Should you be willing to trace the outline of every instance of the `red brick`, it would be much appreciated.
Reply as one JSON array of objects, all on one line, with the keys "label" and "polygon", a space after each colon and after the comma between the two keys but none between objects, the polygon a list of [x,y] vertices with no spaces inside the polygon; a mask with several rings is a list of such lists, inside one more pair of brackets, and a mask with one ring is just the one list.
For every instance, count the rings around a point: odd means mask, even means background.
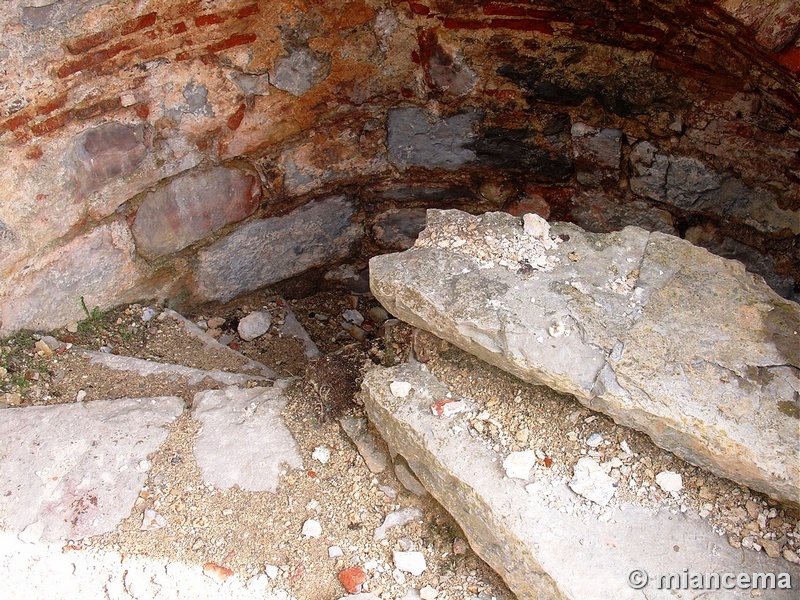
[{"label": "red brick", "polygon": [[116,56],[122,52],[131,49],[130,45],[126,43],[121,43],[112,47],[89,54],[80,60],[64,64],[58,69],[57,74],[59,78],[65,78],[78,72],[100,64]]},{"label": "red brick", "polygon": [[227,120],[227,127],[230,129],[235,131],[240,125],[243,119],[245,112],[245,105],[246,104],[242,103],[234,114],[230,116]]},{"label": "red brick", "polygon": [[200,15],[194,18],[194,23],[196,27],[202,27],[222,23],[225,19],[218,14],[207,14],[205,15]]},{"label": "red brick", "polygon": [[621,23],[618,27],[619,30],[632,35],[638,35],[648,37],[658,42],[664,38],[666,32],[656,27],[651,26],[638,23]]},{"label": "red brick", "polygon": [[143,119],[148,118],[150,111],[149,107],[145,104],[138,104],[133,108],[138,116]]},{"label": "red brick", "polygon": [[443,26],[448,29],[481,29],[488,28],[489,26],[488,22],[480,20],[458,18],[456,17],[445,17],[443,21]]},{"label": "red brick", "polygon": [[42,136],[62,127],[72,119],[72,113],[69,111],[65,111],[32,126],[31,127],[31,132],[36,136]]},{"label": "red brick", "polygon": [[800,72],[800,47],[794,46],[774,55],[775,60],[792,71],[794,74]]},{"label": "red brick", "polygon": [[117,97],[112,98],[107,98],[91,104],[78,106],[73,109],[73,115],[80,120],[85,120],[91,118],[113,111],[121,106],[121,100]]},{"label": "red brick", "polygon": [[65,105],[67,100],[67,94],[62,94],[56,97],[38,105],[36,108],[36,116],[43,116],[49,114]]},{"label": "red brick", "polygon": [[254,42],[258,37],[254,34],[249,33],[245,34],[235,34],[225,39],[210,45],[205,48],[206,52],[213,53]]},{"label": "red brick", "polygon": [[428,15],[430,12],[430,8],[422,4],[410,2],[409,5],[412,12],[419,15]]},{"label": "red brick", "polygon": [[177,35],[185,32],[189,29],[183,21],[179,23],[175,24],[171,27],[170,32],[173,35]]},{"label": "red brick", "polygon": [[360,589],[361,585],[366,582],[366,574],[360,566],[355,566],[341,572],[337,576],[349,594],[357,593]]},{"label": "red brick", "polygon": [[157,12],[152,12],[145,15],[127,21],[120,26],[120,35],[128,35],[152,26],[157,22]]},{"label": "red brick", "polygon": [[534,31],[550,35],[554,35],[554,30],[548,22],[535,19],[520,18],[518,19],[511,18],[509,19],[491,19],[490,26],[494,28],[499,28],[510,29],[520,31]]},{"label": "red brick", "polygon": [[0,124],[0,130],[7,131],[14,131],[25,125],[30,121],[32,117],[28,115],[24,114],[19,114],[15,116],[8,119],[4,122]]},{"label": "red brick", "polygon": [[66,45],[68,51],[74,55],[81,54],[110,40],[115,36],[112,30],[106,30],[67,42]]},{"label": "red brick", "polygon": [[565,13],[535,9],[517,5],[498,2],[490,2],[485,6],[483,11],[485,15],[494,16],[525,17],[553,22],[571,22],[571,19]]},{"label": "red brick", "polygon": [[236,18],[240,19],[248,17],[253,15],[259,13],[259,8],[258,4],[250,4],[240,9],[236,14]]}]

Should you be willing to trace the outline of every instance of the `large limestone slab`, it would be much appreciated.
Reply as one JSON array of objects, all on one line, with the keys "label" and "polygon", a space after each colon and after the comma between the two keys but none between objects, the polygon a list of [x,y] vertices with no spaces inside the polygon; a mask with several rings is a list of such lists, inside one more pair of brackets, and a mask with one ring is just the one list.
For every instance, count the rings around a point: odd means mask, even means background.
[{"label": "large limestone slab", "polygon": [[439,336],[522,379],[575,395],[586,406],[609,414],[619,423],[647,433],[656,443],[692,463],[784,501],[797,502],[800,497],[800,306],[781,298],[737,262],[722,259],[681,239],[632,227],[611,234],[590,234],[570,224],[555,224],[549,235],[527,235],[516,218],[498,212],[475,217],[456,211],[428,211],[428,226],[412,250],[371,259],[371,290],[393,315]]},{"label": "large limestone slab", "polygon": [[0,517],[6,526],[26,540],[52,541],[78,538],[110,532],[129,515],[140,492],[150,466],[147,456],[157,450],[168,434],[165,426],[184,411],[184,402],[175,396],[143,399],[125,399],[0,410]]},{"label": "large limestone slab", "polygon": [[297,443],[283,421],[281,413],[287,402],[285,391],[290,380],[280,380],[271,388],[257,388],[245,389],[230,387],[224,390],[213,390],[197,393],[194,398],[192,416],[202,423],[202,428],[194,445],[194,456],[205,482],[226,489],[235,485],[246,491],[277,491],[279,475],[283,467],[302,468],[302,461]]},{"label": "large limestone slab", "polygon": [[[768,592],[770,598],[792,598],[796,591],[781,591],[777,586],[779,573],[796,585],[800,568],[781,559],[771,559],[762,553],[734,549],[696,514],[661,511],[655,514],[646,508],[624,503],[597,514],[592,511],[563,512],[551,500],[558,493],[567,504],[581,502],[566,489],[548,488],[538,481],[533,486],[504,476],[502,456],[468,433],[469,411],[447,418],[433,415],[430,405],[448,394],[448,388],[418,363],[388,369],[377,367],[368,372],[363,383],[365,405],[370,419],[393,451],[402,454],[425,487],[457,520],[474,550],[501,575],[519,600],[560,599],[591,600],[663,599],[680,597],[680,576],[691,573],[775,573],[775,588]],[[716,598],[750,598],[750,589],[728,589],[711,593]],[[412,390],[405,398],[396,398],[390,390],[394,381],[408,382]],[[468,411],[475,407],[471,399],[466,398]]]}]

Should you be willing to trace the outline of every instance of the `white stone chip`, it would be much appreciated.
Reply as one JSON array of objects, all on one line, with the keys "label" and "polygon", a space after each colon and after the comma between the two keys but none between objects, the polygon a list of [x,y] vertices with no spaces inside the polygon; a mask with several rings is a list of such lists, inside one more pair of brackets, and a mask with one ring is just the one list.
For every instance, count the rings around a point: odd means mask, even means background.
[{"label": "white stone chip", "polygon": [[317,538],[321,536],[322,532],[322,528],[319,522],[313,519],[310,519],[304,522],[301,533],[308,538]]},{"label": "white stone chip", "polygon": [[523,232],[539,240],[549,240],[550,224],[540,216],[534,213],[528,213],[523,216]]},{"label": "white stone chip", "polygon": [[265,572],[268,577],[273,580],[277,578],[279,572],[279,568],[275,565],[265,565]]},{"label": "white stone chip", "polygon": [[323,464],[327,464],[329,462],[331,455],[330,449],[325,446],[317,446],[312,453],[312,458]]},{"label": "white stone chip", "polygon": [[420,596],[421,600],[435,600],[438,595],[438,590],[426,584],[420,591]]},{"label": "white stone chip", "polygon": [[528,450],[527,451],[513,452],[504,460],[503,464],[507,477],[517,479],[528,480],[530,472],[536,461],[536,455],[534,450]]},{"label": "white stone chip", "polygon": [[663,491],[668,493],[673,492],[678,492],[683,488],[682,477],[679,473],[668,471],[662,471],[656,475],[656,482]]},{"label": "white stone chip", "polygon": [[255,311],[240,320],[237,330],[241,338],[246,341],[252,341],[267,332],[271,324],[271,319],[269,313],[264,311]]},{"label": "white stone chip", "polygon": [[574,492],[602,506],[606,506],[613,496],[616,490],[613,479],[607,475],[597,461],[589,457],[583,457],[575,465],[573,478],[568,485]]},{"label": "white stone chip", "polygon": [[331,546],[328,548],[328,552],[329,558],[335,558],[342,557],[344,554],[342,548],[339,546]]},{"label": "white stone chip", "polygon": [[146,531],[152,531],[160,529],[167,525],[167,520],[161,515],[152,509],[144,509],[143,520],[139,530]]},{"label": "white stone chip", "polygon": [[393,554],[394,564],[400,571],[409,573],[415,576],[421,575],[427,568],[425,557],[421,552],[408,552],[394,551]]},{"label": "white stone chip", "polygon": [[390,383],[390,390],[393,396],[400,398],[404,398],[408,396],[412,388],[411,384],[407,382],[403,381],[395,381]]}]

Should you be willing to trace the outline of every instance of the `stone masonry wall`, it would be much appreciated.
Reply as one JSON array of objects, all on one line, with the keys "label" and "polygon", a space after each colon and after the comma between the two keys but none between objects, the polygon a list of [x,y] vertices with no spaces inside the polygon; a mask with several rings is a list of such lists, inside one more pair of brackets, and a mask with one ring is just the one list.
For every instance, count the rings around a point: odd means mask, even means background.
[{"label": "stone masonry wall", "polygon": [[792,0],[646,0],[612,3],[595,0],[451,0],[322,2],[318,0],[228,1],[8,0],[0,12],[0,335],[22,328],[51,328],[81,317],[80,296],[91,308],[147,298],[169,298],[186,302],[225,299],[351,257],[404,248],[415,237],[427,206],[538,213],[548,218],[573,221],[590,230],[605,231],[631,224],[681,235],[722,255],[738,258],[786,297],[797,293],[800,266],[800,5]]}]

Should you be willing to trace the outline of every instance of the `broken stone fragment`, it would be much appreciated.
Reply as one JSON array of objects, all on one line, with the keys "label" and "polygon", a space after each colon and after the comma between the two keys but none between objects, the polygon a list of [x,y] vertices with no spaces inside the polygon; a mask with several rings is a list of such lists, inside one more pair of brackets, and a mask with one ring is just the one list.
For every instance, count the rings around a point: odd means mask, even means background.
[{"label": "broken stone fragment", "polygon": [[507,477],[524,480],[528,480],[530,471],[536,462],[537,457],[534,450],[526,450],[528,451],[513,452],[504,460],[503,464]]},{"label": "broken stone fragment", "polygon": [[304,522],[301,531],[302,535],[308,538],[316,538],[321,536],[322,532],[322,528],[319,522],[313,519],[309,519]]},{"label": "broken stone fragment", "polygon": [[400,527],[414,520],[422,517],[422,513],[418,508],[412,507],[407,508],[391,512],[386,515],[382,524],[374,531],[374,540],[379,541],[386,538],[386,530],[393,527]]},{"label": "broken stone fragment", "polygon": [[616,492],[616,484],[612,478],[607,475],[594,458],[584,457],[577,462],[574,468],[573,477],[569,483],[569,487],[576,493],[602,506],[606,506]]},{"label": "broken stone fragment", "polygon": [[354,417],[345,417],[340,420],[340,424],[343,430],[353,443],[370,471],[375,474],[381,473],[386,469],[387,461],[386,455],[378,448],[376,439],[369,430],[367,424],[367,420]]},{"label": "broken stone fragment", "polygon": [[449,417],[453,415],[467,410],[467,405],[464,401],[452,399],[445,399],[438,401],[431,405],[431,410],[433,414],[443,417]]},{"label": "broken stone fragment", "polygon": [[683,487],[682,477],[680,474],[670,471],[662,471],[656,475],[656,482],[663,491],[668,493],[673,492],[679,492]]},{"label": "broken stone fragment", "polygon": [[420,552],[411,552],[393,551],[393,558],[395,567],[401,571],[409,573],[415,576],[419,576],[426,570],[427,566],[424,555]]},{"label": "broken stone fragment", "polygon": [[395,397],[399,398],[403,398],[407,397],[411,390],[411,385],[407,382],[399,381],[390,383],[390,390]]}]

